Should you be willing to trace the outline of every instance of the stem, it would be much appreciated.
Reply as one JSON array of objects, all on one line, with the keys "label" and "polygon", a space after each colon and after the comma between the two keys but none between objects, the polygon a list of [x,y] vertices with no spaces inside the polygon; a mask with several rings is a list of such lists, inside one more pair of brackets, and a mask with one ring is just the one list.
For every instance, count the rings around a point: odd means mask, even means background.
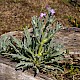
[{"label": "stem", "polygon": [[41,54],[42,47],[43,45],[41,43],[38,51],[38,54]]},{"label": "stem", "polygon": [[76,80],[74,78],[74,74],[73,76],[73,80]]}]

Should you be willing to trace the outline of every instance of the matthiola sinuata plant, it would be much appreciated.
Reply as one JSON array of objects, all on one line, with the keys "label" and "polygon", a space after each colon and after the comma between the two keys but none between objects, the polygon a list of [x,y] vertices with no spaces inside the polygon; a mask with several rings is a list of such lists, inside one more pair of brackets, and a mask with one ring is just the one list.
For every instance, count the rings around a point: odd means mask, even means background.
[{"label": "matthiola sinuata plant", "polygon": [[34,70],[35,74],[39,73],[41,71],[45,72],[49,72],[49,71],[51,72],[56,70],[60,70],[62,73],[63,71],[62,67],[59,66],[59,61],[63,59],[64,55],[65,52],[63,50],[61,45],[60,44],[56,44],[54,40],[54,36],[56,32],[60,30],[62,26],[61,25],[60,23],[56,22],[55,28],[52,28],[52,25],[54,21],[55,23],[55,18],[54,13],[56,12],[52,9],[50,8],[46,8],[48,9],[48,14],[44,13],[42,13],[41,12],[40,17],[35,17],[37,16],[32,17],[32,32],[29,32],[28,28],[26,27],[23,32],[24,34],[23,39],[21,40],[19,40],[12,36],[10,38],[8,41],[8,46],[10,49],[9,48],[9,53],[3,53],[10,56],[12,57],[10,58],[14,58],[13,59],[18,61],[19,62],[16,66],[16,69],[20,69],[24,70],[30,68],[32,68]]}]

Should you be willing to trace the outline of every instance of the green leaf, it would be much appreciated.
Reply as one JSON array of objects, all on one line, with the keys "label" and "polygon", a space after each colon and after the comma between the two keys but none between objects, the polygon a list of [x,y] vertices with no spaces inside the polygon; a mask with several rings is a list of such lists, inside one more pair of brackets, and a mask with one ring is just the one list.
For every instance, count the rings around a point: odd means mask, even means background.
[{"label": "green leaf", "polygon": [[12,36],[10,37],[12,38],[10,38],[13,44],[14,42],[15,44],[15,46],[22,48],[21,40],[18,39]]},{"label": "green leaf", "polygon": [[[24,41],[26,41],[28,48],[31,44],[31,39],[30,34],[27,27],[24,29],[24,36],[25,38],[23,39],[27,39]],[[24,42],[24,44],[25,44],[25,43]]]},{"label": "green leaf", "polygon": [[37,76],[35,75],[39,73],[39,67],[38,69],[35,65],[33,68],[33,69],[35,73],[34,76]]},{"label": "green leaf", "polygon": [[19,50],[14,46],[14,44],[9,41],[9,46],[10,46],[19,54],[21,54]]},{"label": "green leaf", "polygon": [[5,34],[1,36],[0,39],[0,55],[2,52],[6,52],[8,48],[8,44],[9,36],[8,36]]},{"label": "green leaf", "polygon": [[22,61],[16,65],[16,69],[23,69],[28,67],[32,67],[33,65],[33,63],[31,62],[26,62]]}]

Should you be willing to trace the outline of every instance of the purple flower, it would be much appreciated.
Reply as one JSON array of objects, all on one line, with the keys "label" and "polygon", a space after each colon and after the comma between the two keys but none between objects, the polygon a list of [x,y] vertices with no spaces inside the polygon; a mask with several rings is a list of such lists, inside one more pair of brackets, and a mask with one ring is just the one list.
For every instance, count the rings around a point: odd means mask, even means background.
[{"label": "purple flower", "polygon": [[51,16],[52,14],[53,16],[55,12],[54,9],[50,9]]},{"label": "purple flower", "polygon": [[40,18],[45,17],[47,15],[45,13],[41,13],[40,16]]},{"label": "purple flower", "polygon": [[49,5],[46,5],[46,9],[48,10],[50,8]]}]

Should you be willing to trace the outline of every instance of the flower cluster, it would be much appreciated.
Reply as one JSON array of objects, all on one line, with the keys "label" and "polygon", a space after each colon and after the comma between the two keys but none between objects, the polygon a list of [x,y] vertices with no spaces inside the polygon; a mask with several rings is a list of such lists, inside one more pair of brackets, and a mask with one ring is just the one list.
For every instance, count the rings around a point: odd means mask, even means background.
[{"label": "flower cluster", "polygon": [[[55,14],[55,10],[50,8],[49,6],[45,7],[47,8],[48,11],[49,9],[50,14],[53,15]],[[40,19],[41,18],[46,16],[46,13],[41,13],[40,15]]]}]

